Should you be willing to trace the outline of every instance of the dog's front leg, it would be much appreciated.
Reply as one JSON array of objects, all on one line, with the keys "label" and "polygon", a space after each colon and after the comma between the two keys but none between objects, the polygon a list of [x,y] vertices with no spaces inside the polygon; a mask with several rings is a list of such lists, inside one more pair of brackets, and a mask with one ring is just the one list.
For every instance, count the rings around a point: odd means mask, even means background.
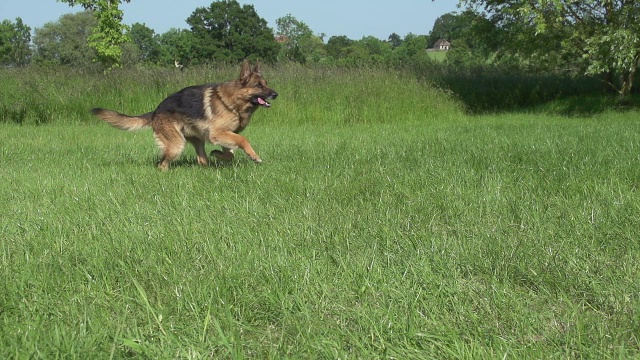
[{"label": "dog's front leg", "polygon": [[[246,138],[238,134],[228,131],[223,132],[213,132],[210,136],[210,140],[212,144],[223,146],[221,147],[225,148],[230,151],[239,147],[256,163],[260,163],[262,162],[261,158],[257,155]],[[223,152],[220,153],[224,154]]]}]

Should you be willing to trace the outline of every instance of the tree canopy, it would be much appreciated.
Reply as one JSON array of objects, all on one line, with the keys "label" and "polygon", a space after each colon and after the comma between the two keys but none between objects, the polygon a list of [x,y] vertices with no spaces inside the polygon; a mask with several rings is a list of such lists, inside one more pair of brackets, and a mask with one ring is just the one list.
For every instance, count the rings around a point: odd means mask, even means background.
[{"label": "tree canopy", "polygon": [[530,58],[548,60],[566,68],[591,75],[606,74],[605,79],[623,98],[630,93],[640,58],[640,1],[632,0],[545,0],[539,1],[517,0],[460,0],[460,4],[470,9],[480,9],[497,26],[508,31],[510,39],[502,44],[513,53],[525,55]]},{"label": "tree canopy", "polygon": [[[355,66],[374,65],[426,68],[441,61],[454,68],[477,69],[490,67],[533,74],[556,74],[578,77],[588,76],[602,80],[624,98],[633,90],[640,58],[640,0],[459,0],[460,11],[444,14],[436,20],[430,32],[425,28],[427,35],[409,33],[403,37],[394,32],[382,40],[372,36],[351,39],[344,35],[333,35],[325,42],[325,34],[317,34],[303,21],[289,14],[275,20],[275,33],[251,5],[242,5],[236,0],[213,1],[209,6],[196,8],[186,20],[189,29],[171,29],[160,35],[144,24],[135,23],[130,28],[122,23],[123,13],[118,6],[131,0],[56,0],[73,6],[80,5],[86,10],[82,13],[65,15],[57,21],[36,29],[32,40],[30,29],[19,18],[14,21],[5,20],[0,23],[0,66],[20,66],[29,63],[86,66],[97,59],[105,69],[126,65],[142,64],[156,66],[192,65],[225,62],[237,63],[247,58],[268,62],[287,61]],[[429,50],[439,38],[451,42],[451,51],[434,53]]]},{"label": "tree canopy", "polygon": [[0,24],[0,64],[14,66],[21,66],[27,64],[31,56],[30,41],[31,43],[31,28],[27,26],[23,23],[21,18],[17,17],[14,22],[7,20],[3,20]]},{"label": "tree canopy", "polygon": [[266,62],[276,62],[279,48],[272,30],[267,26],[267,22],[259,16],[252,5],[241,5],[235,0],[214,1],[209,7],[198,7],[187,20],[193,34],[196,46],[193,60],[197,62],[221,61],[238,62],[246,58],[259,59]]},{"label": "tree canopy", "polygon": [[34,61],[41,64],[64,65],[78,67],[85,67],[91,64],[96,55],[95,50],[89,47],[87,43],[93,28],[97,22],[91,11],[84,11],[76,13],[63,15],[58,21],[45,24],[44,26],[35,30],[35,34],[33,40],[35,47],[35,54]]},{"label": "tree canopy", "polygon": [[280,58],[283,59],[304,63],[308,61],[318,61],[325,56],[324,45],[322,38],[313,34],[313,32],[307,24],[297,19],[290,14],[281,17],[276,20],[277,32],[282,49]]},{"label": "tree canopy", "polygon": [[139,50],[139,61],[155,64],[160,63],[161,47],[154,30],[141,23],[133,23],[129,32],[129,36],[132,42],[136,45]]},{"label": "tree canopy", "polygon": [[[59,0],[57,1],[67,3],[71,6],[80,5],[85,9],[93,12],[97,20],[96,25],[92,28],[92,32],[88,39],[89,45],[96,50],[97,58],[107,69],[121,66],[122,62],[122,49],[121,45],[130,40],[127,34],[128,26],[122,24],[123,13],[119,8],[120,0]],[[123,0],[129,2],[132,0]]]}]

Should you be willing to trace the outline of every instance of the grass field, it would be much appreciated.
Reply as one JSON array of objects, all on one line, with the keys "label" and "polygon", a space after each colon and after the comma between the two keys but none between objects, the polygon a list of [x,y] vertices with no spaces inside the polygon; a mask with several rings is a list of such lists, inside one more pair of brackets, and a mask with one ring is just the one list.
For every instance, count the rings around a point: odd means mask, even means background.
[{"label": "grass field", "polygon": [[438,62],[444,62],[446,59],[447,52],[443,51],[429,51],[428,53],[431,59],[432,59]]},{"label": "grass field", "polygon": [[[16,80],[2,87],[5,123],[0,125],[0,276],[0,358],[395,358],[399,359],[488,358],[640,358],[640,166],[639,112],[606,112],[589,118],[531,114],[465,115],[462,106],[441,93],[398,74],[369,70],[327,70],[291,68],[264,70],[271,86],[281,94],[269,110],[260,109],[245,133],[265,163],[257,166],[241,153],[233,164],[199,168],[192,148],[165,174],[156,170],[157,151],[150,131],[122,132],[92,119],[85,113],[91,106],[105,106],[132,113],[146,111],[167,93],[195,80],[204,73],[153,73],[137,86],[129,72],[106,78],[96,75],[9,74]],[[234,69],[214,76],[227,77]]]}]

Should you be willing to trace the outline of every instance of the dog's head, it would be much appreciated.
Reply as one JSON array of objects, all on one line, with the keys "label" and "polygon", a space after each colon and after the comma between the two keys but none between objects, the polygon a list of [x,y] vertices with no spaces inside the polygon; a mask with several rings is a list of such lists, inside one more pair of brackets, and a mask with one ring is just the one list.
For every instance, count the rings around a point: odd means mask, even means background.
[{"label": "dog's head", "polygon": [[260,64],[256,61],[255,65],[252,66],[249,60],[245,60],[243,64],[240,76],[240,81],[244,90],[246,91],[250,103],[255,106],[270,107],[271,105],[268,101],[274,99],[279,95],[275,91],[268,87],[266,82],[260,73]]}]

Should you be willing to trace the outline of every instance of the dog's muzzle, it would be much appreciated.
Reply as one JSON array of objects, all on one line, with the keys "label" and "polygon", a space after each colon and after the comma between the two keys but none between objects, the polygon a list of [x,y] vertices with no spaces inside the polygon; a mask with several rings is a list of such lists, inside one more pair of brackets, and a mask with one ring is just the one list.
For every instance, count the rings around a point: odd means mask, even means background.
[{"label": "dog's muzzle", "polygon": [[266,100],[272,100],[276,98],[277,98],[278,94],[274,91],[266,97],[257,96],[254,100],[254,103],[261,106],[266,107],[271,107],[271,104]]}]

